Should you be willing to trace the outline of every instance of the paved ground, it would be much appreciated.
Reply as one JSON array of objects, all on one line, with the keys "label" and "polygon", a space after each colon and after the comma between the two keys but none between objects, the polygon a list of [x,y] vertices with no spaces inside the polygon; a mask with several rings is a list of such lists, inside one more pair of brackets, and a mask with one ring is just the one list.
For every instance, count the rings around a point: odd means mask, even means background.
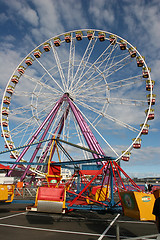
[{"label": "paved ground", "polygon": [[[116,224],[119,224],[120,231],[120,235],[121,239],[129,237],[134,237],[155,234],[157,234],[157,232],[155,224],[151,222],[141,222],[127,218],[123,216],[118,217],[115,223],[110,227],[111,223],[117,216],[117,214],[106,214],[104,215],[91,212],[90,213],[80,212],[74,212],[63,215],[42,213],[28,212],[25,211],[25,207],[29,204],[11,204],[9,205],[0,205],[0,239],[3,240],[33,240],[31,239],[38,240],[54,240],[52,239],[61,240],[99,240],[116,239]],[[105,233],[105,236],[102,235]]]}]

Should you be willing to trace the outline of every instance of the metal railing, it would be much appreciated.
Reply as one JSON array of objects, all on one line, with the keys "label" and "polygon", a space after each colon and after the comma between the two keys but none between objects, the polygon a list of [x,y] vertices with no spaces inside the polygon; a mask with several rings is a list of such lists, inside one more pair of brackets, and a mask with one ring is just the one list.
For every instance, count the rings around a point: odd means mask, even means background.
[{"label": "metal railing", "polygon": [[37,187],[30,187],[18,188],[16,187],[14,191],[14,199],[30,198],[31,198],[31,199],[36,197]]}]

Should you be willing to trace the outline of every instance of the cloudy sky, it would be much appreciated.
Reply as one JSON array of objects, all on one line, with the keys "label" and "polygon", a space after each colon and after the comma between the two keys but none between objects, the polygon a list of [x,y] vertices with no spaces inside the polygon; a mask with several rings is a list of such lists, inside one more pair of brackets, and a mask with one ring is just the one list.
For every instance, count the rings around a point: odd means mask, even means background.
[{"label": "cloudy sky", "polygon": [[[127,0],[78,0],[80,1],[72,0],[10,0],[0,0],[0,74],[1,78],[0,83],[0,97],[2,98],[6,85],[15,69],[24,57],[34,48],[46,40],[52,37],[65,32],[77,29],[101,29],[118,35],[130,42],[144,56],[148,67],[151,67],[151,77],[155,82],[154,93],[156,94],[155,117],[151,124],[148,136],[143,141],[143,146],[140,150],[134,151],[134,155],[128,163],[122,163],[123,168],[132,176],[160,176],[160,110],[159,106],[160,102],[160,83],[159,79],[160,71],[160,46],[159,42],[160,36],[160,0],[137,0],[133,1]],[[1,145],[4,145],[2,138],[0,141]]]}]

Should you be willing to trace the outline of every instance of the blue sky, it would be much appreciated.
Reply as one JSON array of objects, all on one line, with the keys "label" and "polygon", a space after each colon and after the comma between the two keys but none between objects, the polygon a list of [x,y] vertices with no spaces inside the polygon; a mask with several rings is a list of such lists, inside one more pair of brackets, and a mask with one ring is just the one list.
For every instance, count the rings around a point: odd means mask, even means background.
[{"label": "blue sky", "polygon": [[[154,92],[156,95],[156,103],[154,107],[155,111],[155,118],[150,124],[149,134],[143,140],[143,144],[140,150],[133,151],[133,155],[130,161],[126,163],[122,163],[123,168],[132,176],[160,176],[160,110],[159,106],[160,102],[160,83],[159,79],[160,71],[160,46],[159,42],[160,36],[160,4],[159,0],[154,0],[150,1],[144,0],[137,0],[133,1],[127,0],[115,0],[111,1],[107,0],[61,0],[57,1],[53,0],[0,0],[0,71],[1,75],[0,86],[0,97],[2,98],[6,85],[16,67],[27,54],[38,45],[50,38],[59,34],[76,29],[82,29],[86,28],[93,29],[100,29],[114,33],[125,39],[134,46],[136,46],[138,51],[144,56],[148,67],[151,67],[151,77],[155,82]],[[2,138],[0,141],[2,147],[4,144]]]}]

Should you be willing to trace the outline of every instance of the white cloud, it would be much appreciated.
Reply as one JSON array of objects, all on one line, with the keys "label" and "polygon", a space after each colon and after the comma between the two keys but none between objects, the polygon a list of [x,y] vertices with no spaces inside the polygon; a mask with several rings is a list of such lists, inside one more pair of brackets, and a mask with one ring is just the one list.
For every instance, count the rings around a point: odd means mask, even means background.
[{"label": "white cloud", "polygon": [[113,24],[115,20],[115,16],[113,8],[114,4],[113,1],[111,4],[110,1],[102,0],[96,1],[98,0],[92,0],[94,1],[90,1],[89,10],[90,15],[92,16],[92,21],[98,26],[103,26],[107,24],[107,25],[111,25]]},{"label": "white cloud", "polygon": [[0,24],[4,24],[9,18],[8,17],[5,13],[1,13],[0,16]]},{"label": "white cloud", "polygon": [[124,16],[124,20],[128,27],[128,28],[133,35],[138,37],[139,42],[142,43],[150,41],[148,42],[151,44],[152,48],[155,47],[159,47],[160,29],[159,23],[160,21],[160,14],[159,16],[160,7],[158,3],[157,5],[157,1],[154,1],[146,3],[145,1],[127,1],[129,0],[125,1],[124,8],[125,13]]},{"label": "white cloud", "polygon": [[[32,24],[34,26],[38,26],[39,19],[37,14],[35,10],[30,7],[26,2],[27,1],[13,0],[15,1],[9,0],[8,1],[4,1],[4,2],[7,6],[8,10],[8,17],[14,17],[14,19],[17,19],[19,17],[30,24]],[[16,14],[14,15],[9,13],[14,12]],[[21,21],[19,21],[19,25],[21,25]]]}]

